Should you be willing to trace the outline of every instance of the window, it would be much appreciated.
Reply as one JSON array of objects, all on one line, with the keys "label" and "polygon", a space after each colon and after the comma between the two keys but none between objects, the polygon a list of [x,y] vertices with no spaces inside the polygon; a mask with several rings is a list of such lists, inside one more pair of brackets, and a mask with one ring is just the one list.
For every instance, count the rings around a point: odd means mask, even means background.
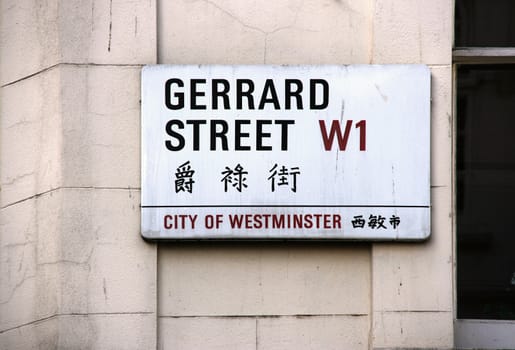
[{"label": "window", "polygon": [[[457,313],[458,318],[473,319],[500,319],[515,320],[515,65],[465,65],[458,68],[457,101],[457,195],[458,259],[457,271],[458,303]],[[509,223],[513,216],[514,224]]]},{"label": "window", "polygon": [[457,0],[455,12],[456,16],[455,21],[455,47],[515,47],[515,7],[512,0]]},{"label": "window", "polygon": [[515,0],[456,0],[455,17],[455,47],[453,54],[456,71],[456,218],[457,244],[457,318],[455,335],[457,348],[515,348],[515,244],[515,225],[510,222],[515,216]]}]

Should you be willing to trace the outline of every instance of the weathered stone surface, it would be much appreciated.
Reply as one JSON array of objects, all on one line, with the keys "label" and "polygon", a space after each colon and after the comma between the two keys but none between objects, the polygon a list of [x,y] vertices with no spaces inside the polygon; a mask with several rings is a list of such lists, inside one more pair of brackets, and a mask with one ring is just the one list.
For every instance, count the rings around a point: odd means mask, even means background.
[{"label": "weathered stone surface", "polygon": [[61,150],[62,140],[61,135],[60,94],[59,88],[60,72],[59,68],[55,68],[1,89],[1,98],[2,116],[0,120],[0,184],[1,188],[0,205],[2,207],[58,187],[61,183]]},{"label": "weathered stone surface", "polygon": [[62,158],[63,186],[70,187],[131,188],[139,188],[140,184],[140,67],[67,66],[62,68],[61,88],[63,119],[62,133],[63,143]]},{"label": "weathered stone surface", "polygon": [[415,348],[428,349],[449,349],[453,348],[453,316],[451,312],[425,312],[421,313],[413,312],[379,312],[374,313],[373,328],[373,347],[379,349],[383,348],[390,349],[411,349]]},{"label": "weathered stone surface", "polygon": [[253,318],[239,318],[235,317],[227,318],[208,317],[192,318],[171,318],[161,317],[159,320],[159,349],[190,350],[196,349],[243,350],[256,350],[256,320]]},{"label": "weathered stone surface", "polygon": [[433,205],[432,218],[432,235],[427,242],[408,244],[375,244],[372,251],[373,275],[373,306],[375,311],[443,311],[450,312],[453,306],[452,287],[452,224],[450,215],[451,211],[451,195],[448,188],[438,188],[432,190],[432,201]]},{"label": "weathered stone surface", "polygon": [[58,317],[54,316],[49,318],[43,319],[20,327],[0,333],[0,347],[3,349],[15,350],[40,349],[59,349],[59,322]]},{"label": "weathered stone surface", "polygon": [[163,20],[159,21],[159,31],[165,35],[159,35],[159,61],[165,63],[182,63],[187,64],[205,63],[242,64],[273,63],[277,64],[368,63],[370,59],[370,52],[372,21],[372,1],[337,2],[333,1],[297,0],[268,2],[266,6],[231,0],[197,1],[181,1],[162,2],[159,7]]},{"label": "weathered stone surface", "polygon": [[270,318],[258,319],[258,328],[257,349],[274,349],[283,350],[290,349],[294,350],[313,349],[349,349],[362,350],[369,349],[369,328],[370,324],[368,316],[314,316],[312,317],[292,317]]},{"label": "weathered stone surface", "polygon": [[61,253],[57,261],[61,266],[62,298],[61,313],[112,313],[135,312],[156,312],[156,250],[154,245],[148,244],[142,240],[139,234],[139,191],[126,190],[67,189],[63,191],[63,203]]},{"label": "weathered stone surface", "polygon": [[9,83],[40,71],[59,62],[59,1],[53,0],[42,2],[38,0],[3,0],[0,4],[0,55],[0,86]]},{"label": "weathered stone surface", "polygon": [[148,64],[156,62],[156,0],[136,1],[110,0],[67,0],[60,3],[60,11],[69,15],[60,17],[60,32],[61,62],[72,63],[120,64]]},{"label": "weathered stone surface", "polygon": [[118,349],[122,350],[139,349],[156,349],[156,319],[155,314],[137,313],[128,313],[126,314],[99,314],[77,315],[66,315],[58,317],[59,323],[59,348],[66,349],[76,349],[80,348],[95,349]]},{"label": "weathered stone surface", "polygon": [[286,244],[270,245],[257,243],[252,245],[239,244],[231,245],[164,245],[160,247],[159,262],[159,284],[160,315],[170,316],[185,315],[285,315],[310,314],[367,314],[370,309],[370,265],[369,245],[342,246],[327,244]]},{"label": "weathered stone surface", "polygon": [[12,350],[43,349],[139,349],[156,348],[156,340],[155,315],[140,314],[93,315],[60,315],[41,320],[15,329],[0,333],[0,348]]},{"label": "weathered stone surface", "polygon": [[52,192],[43,196],[24,201],[0,210],[0,331],[12,328],[54,315],[59,312],[60,292],[59,266],[52,264],[44,264],[45,259],[55,259],[59,253],[59,239],[58,235],[61,195]]},{"label": "weathered stone surface", "polygon": [[423,2],[415,0],[375,0],[374,6],[373,25],[372,63],[381,64],[415,63],[434,64],[451,64],[452,57],[453,23],[453,1],[439,0],[428,2]]},{"label": "weathered stone surface", "polygon": [[2,63],[0,70],[0,85],[8,84],[59,64],[75,63],[86,64],[112,64],[117,65],[156,63],[156,5],[155,0],[141,1],[103,0],[70,0],[62,1],[54,0],[42,2],[35,0],[7,0],[1,2],[0,55]]}]

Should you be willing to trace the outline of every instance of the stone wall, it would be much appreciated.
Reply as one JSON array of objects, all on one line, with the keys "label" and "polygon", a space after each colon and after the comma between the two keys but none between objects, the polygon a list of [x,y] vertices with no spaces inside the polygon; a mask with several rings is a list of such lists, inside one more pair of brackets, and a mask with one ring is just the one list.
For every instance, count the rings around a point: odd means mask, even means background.
[{"label": "stone wall", "polygon": [[[257,2],[234,0],[144,0],[140,1],[98,0],[1,0],[0,238],[0,348],[185,349],[329,349],[452,348],[453,342],[452,79],[453,1],[379,0],[280,0]],[[431,151],[432,237],[425,243],[227,243],[147,243],[139,237],[140,173],[140,71],[143,64],[373,64],[424,63],[431,68]]]}]

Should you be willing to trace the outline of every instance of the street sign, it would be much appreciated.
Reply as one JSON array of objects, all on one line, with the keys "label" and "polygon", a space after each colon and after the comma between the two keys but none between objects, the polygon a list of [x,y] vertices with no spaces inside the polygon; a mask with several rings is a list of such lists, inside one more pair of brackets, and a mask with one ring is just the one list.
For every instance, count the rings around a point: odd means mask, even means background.
[{"label": "street sign", "polygon": [[145,239],[343,239],[366,240],[424,240],[430,235],[430,72],[426,65],[277,66],[158,65],[144,67],[142,73],[142,142],[141,233]]}]

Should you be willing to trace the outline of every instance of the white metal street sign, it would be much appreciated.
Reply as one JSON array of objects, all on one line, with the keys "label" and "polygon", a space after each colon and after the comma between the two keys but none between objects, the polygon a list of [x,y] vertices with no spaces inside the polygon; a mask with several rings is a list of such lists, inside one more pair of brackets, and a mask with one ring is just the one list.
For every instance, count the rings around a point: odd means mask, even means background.
[{"label": "white metal street sign", "polygon": [[142,73],[142,156],[141,233],[146,239],[303,239],[424,240],[430,235],[430,71],[425,65],[278,66],[156,65],[144,67]]}]

